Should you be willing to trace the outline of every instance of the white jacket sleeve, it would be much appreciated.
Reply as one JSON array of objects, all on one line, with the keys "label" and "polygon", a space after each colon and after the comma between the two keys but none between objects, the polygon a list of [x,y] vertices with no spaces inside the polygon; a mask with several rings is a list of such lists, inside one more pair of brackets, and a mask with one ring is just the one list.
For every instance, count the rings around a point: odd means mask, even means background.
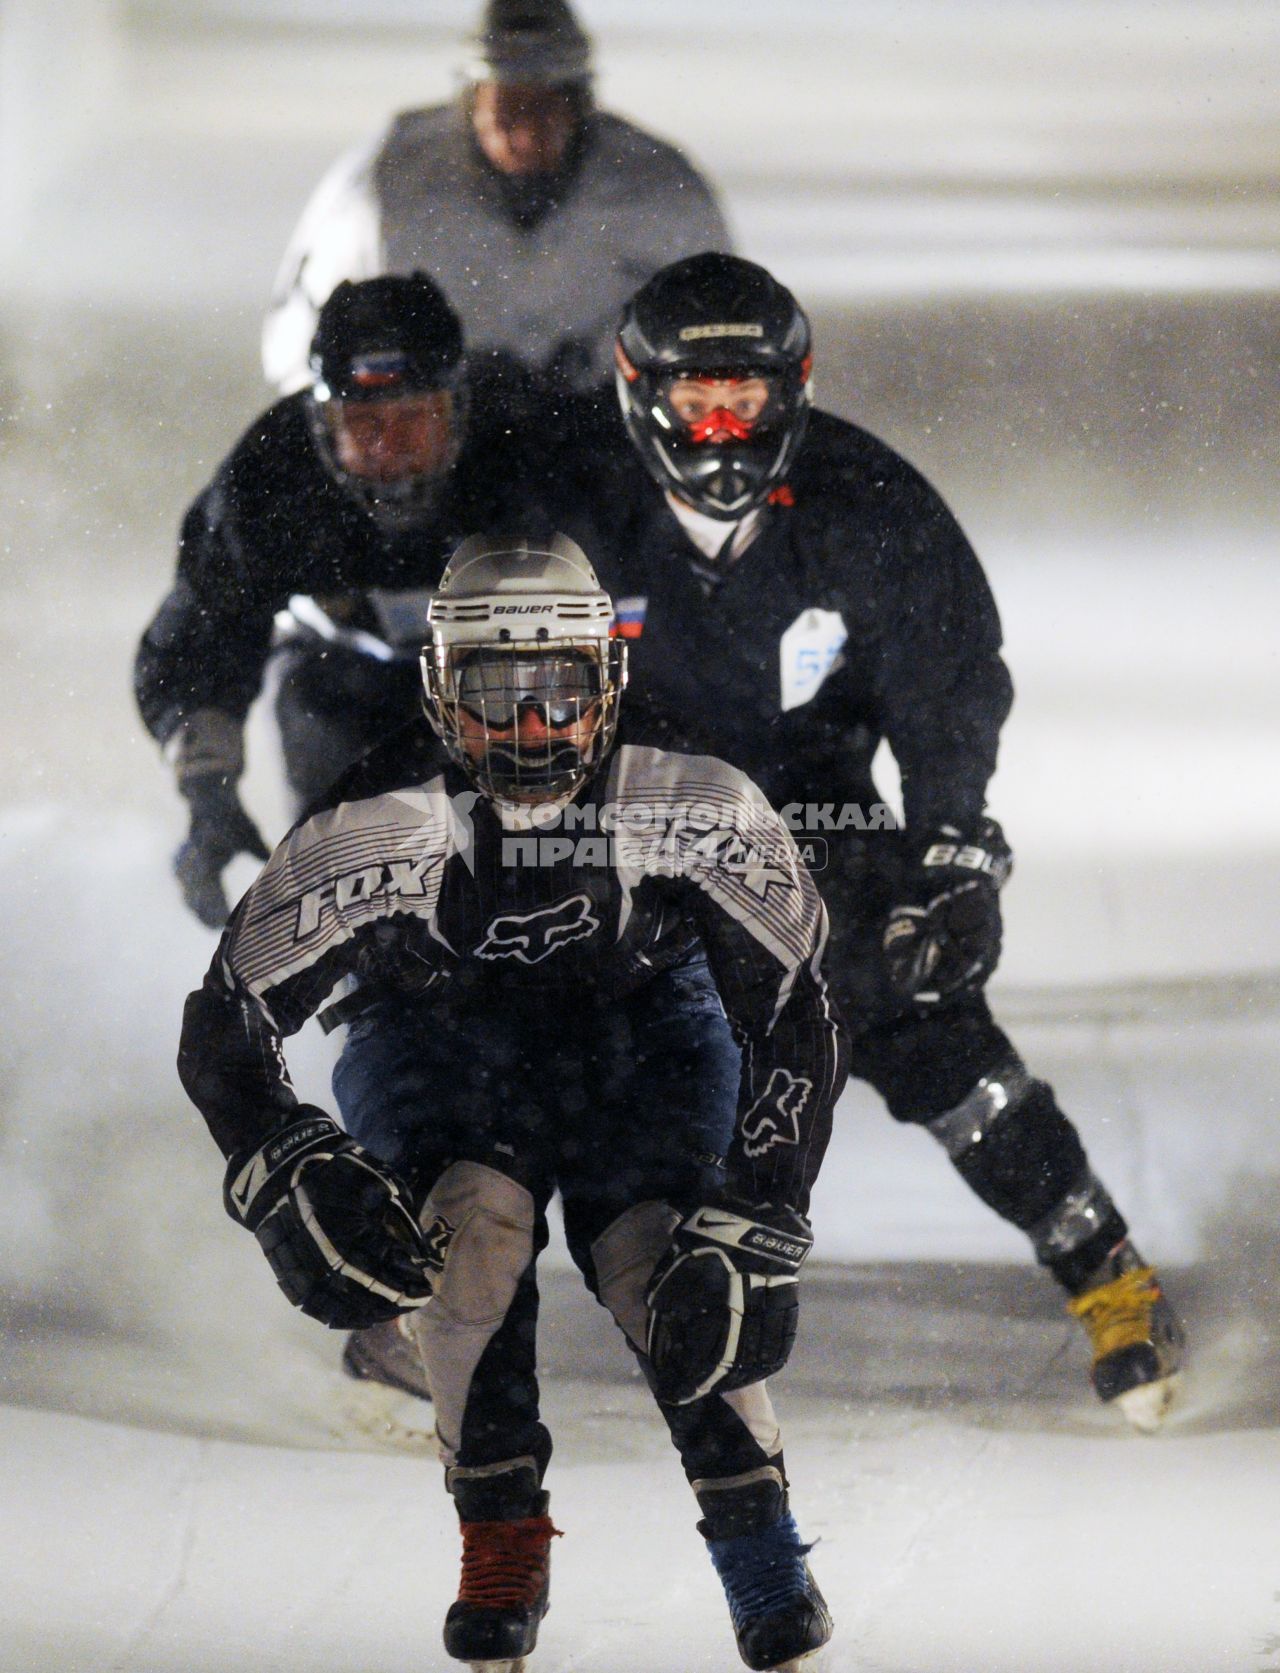
[{"label": "white jacket sleeve", "polygon": [[377,276],[384,268],[380,212],[373,184],[373,165],[385,137],[381,132],[374,141],[342,155],[323,177],[306,206],[279,268],[262,333],[262,360],[265,377],[285,395],[307,386],[309,353],[320,307],[342,279],[361,280]]}]

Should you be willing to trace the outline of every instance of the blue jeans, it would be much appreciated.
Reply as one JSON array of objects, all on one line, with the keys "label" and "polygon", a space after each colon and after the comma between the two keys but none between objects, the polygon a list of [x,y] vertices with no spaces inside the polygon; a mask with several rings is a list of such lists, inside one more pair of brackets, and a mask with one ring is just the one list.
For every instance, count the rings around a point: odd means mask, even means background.
[{"label": "blue jeans", "polygon": [[741,1059],[704,955],[700,953],[659,975],[622,1001],[595,1006],[570,993],[558,1014],[519,1005],[450,1003],[447,993],[430,1009],[396,997],[377,1003],[354,1021],[332,1079],[335,1095],[349,1133],[423,1189],[446,1162],[465,1158],[497,1167],[541,1195],[560,1188],[572,1253],[635,1202],[655,1198],[690,1201],[716,1188],[737,1113]]},{"label": "blue jeans", "polygon": [[[547,1239],[545,1209],[553,1190],[561,1191],[568,1248],[594,1294],[604,1300],[594,1261],[635,1207],[643,1218],[653,1205],[693,1206],[719,1189],[738,1107],[741,1057],[701,951],[620,1001],[602,1005],[570,992],[556,1012],[458,990],[428,1008],[397,997],[381,1001],[354,1021],[334,1075],[334,1091],[349,1132],[408,1178],[419,1201],[434,1189],[443,1201],[457,1179],[496,1179],[496,1200],[525,1206],[524,1238],[511,1255],[510,1212],[494,1221],[492,1266],[482,1274],[487,1295],[511,1296],[500,1318],[476,1321],[482,1340],[460,1349],[455,1338],[442,1379],[467,1355],[462,1389],[437,1387],[437,1405],[454,1426],[447,1443],[454,1462],[475,1467],[521,1456],[550,1457],[550,1438],[539,1420],[535,1344],[537,1308],[536,1258]],[[748,1421],[718,1396],[687,1407],[660,1407],[691,1480],[741,1475],[766,1462]],[[466,1221],[450,1211],[446,1219],[452,1259],[485,1268],[486,1250]]]}]

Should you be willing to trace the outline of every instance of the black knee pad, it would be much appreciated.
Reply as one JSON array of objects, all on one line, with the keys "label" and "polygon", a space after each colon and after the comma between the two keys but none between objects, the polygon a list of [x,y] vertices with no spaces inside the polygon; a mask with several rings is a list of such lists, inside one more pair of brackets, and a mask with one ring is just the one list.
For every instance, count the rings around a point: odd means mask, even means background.
[{"label": "black knee pad", "polygon": [[1015,1057],[979,1079],[962,1101],[923,1124],[947,1151],[957,1170],[983,1202],[1030,1237],[1036,1256],[1069,1290],[1075,1291],[1127,1231],[1126,1223],[1100,1180],[1093,1174],[1076,1129],[1059,1108],[1050,1086],[1033,1078]]},{"label": "black knee pad", "polygon": [[1023,1086],[981,1133],[975,1121],[972,1138],[961,1148],[946,1144],[958,1172],[985,1203],[1020,1229],[1029,1232],[1060,1203],[1088,1172],[1087,1158],[1075,1129],[1058,1107],[1050,1086],[1027,1077]]}]

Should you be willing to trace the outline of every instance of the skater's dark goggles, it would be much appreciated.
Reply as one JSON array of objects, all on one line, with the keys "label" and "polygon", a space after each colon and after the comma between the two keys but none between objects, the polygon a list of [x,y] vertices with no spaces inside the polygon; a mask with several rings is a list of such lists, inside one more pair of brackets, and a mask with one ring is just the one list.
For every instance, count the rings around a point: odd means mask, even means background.
[{"label": "skater's dark goggles", "polygon": [[473,652],[457,670],[455,685],[457,703],[478,721],[490,728],[506,729],[514,725],[521,709],[537,708],[549,728],[570,726],[579,720],[602,695],[601,669],[596,661],[583,653],[571,653],[534,657]]}]

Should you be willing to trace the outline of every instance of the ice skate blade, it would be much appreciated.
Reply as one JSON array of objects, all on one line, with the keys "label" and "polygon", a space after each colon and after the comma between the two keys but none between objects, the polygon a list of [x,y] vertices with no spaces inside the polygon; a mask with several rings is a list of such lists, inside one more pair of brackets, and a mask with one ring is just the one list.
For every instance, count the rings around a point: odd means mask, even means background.
[{"label": "ice skate blade", "polygon": [[826,1647],[824,1643],[800,1655],[775,1664],[766,1673],[819,1673],[827,1664],[823,1653]]},{"label": "ice skate blade", "polygon": [[1181,1380],[1181,1373],[1176,1372],[1157,1381],[1134,1388],[1116,1397],[1113,1403],[1131,1427],[1140,1433],[1153,1434],[1159,1431],[1173,1401]]},{"label": "ice skate blade", "polygon": [[469,1673],[523,1673],[527,1665],[527,1658],[522,1657],[515,1660],[485,1661],[473,1661],[468,1664]]},{"label": "ice skate blade", "polygon": [[436,1415],[432,1403],[382,1384],[367,1380],[346,1389],[343,1407],[346,1420],[357,1430],[384,1445],[393,1449],[439,1455],[435,1429]]}]

